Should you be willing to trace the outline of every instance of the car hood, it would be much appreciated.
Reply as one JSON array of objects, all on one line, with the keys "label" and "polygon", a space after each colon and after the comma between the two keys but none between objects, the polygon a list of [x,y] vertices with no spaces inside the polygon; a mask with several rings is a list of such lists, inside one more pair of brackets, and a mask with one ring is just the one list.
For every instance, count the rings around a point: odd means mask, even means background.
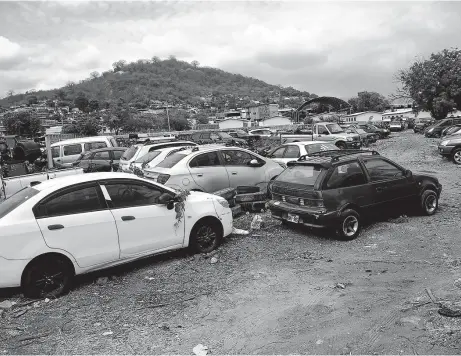
[{"label": "car hood", "polygon": [[454,135],[445,136],[442,141],[448,140],[453,141],[460,141],[461,143],[461,131],[460,133],[452,134]]},{"label": "car hood", "polygon": [[195,191],[190,191],[190,195],[187,198],[188,201],[200,201],[213,199],[217,197],[217,196],[208,193]]},{"label": "car hood", "polygon": [[420,170],[421,171],[412,171],[413,177],[414,177],[416,181],[421,181],[425,179],[429,179],[434,181],[435,183],[439,183],[437,176],[436,177],[437,172]]}]

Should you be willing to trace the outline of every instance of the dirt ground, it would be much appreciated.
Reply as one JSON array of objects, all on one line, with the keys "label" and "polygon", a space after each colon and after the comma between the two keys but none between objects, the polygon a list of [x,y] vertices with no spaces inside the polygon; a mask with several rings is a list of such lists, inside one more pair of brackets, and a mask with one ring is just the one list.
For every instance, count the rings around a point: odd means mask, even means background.
[{"label": "dirt ground", "polygon": [[[217,264],[204,256],[189,256],[182,252],[161,256],[80,278],[76,287],[67,295],[59,299],[7,310],[0,320],[0,353],[11,354],[115,354],[192,354],[192,349],[198,344],[206,345],[213,354],[461,354],[461,319],[438,315],[438,305],[431,303],[425,289],[430,288],[437,300],[455,303],[460,301],[461,289],[461,264],[460,223],[461,168],[437,154],[434,141],[408,131],[379,142],[374,146],[379,152],[412,170],[436,174],[443,186],[439,212],[433,217],[408,217],[386,218],[367,227],[355,241],[342,242],[307,229],[289,229],[262,213],[265,224],[263,229],[246,236],[232,236],[217,250]],[[234,225],[248,230],[252,215],[238,218]],[[5,297],[20,304],[26,301],[8,291]]]}]

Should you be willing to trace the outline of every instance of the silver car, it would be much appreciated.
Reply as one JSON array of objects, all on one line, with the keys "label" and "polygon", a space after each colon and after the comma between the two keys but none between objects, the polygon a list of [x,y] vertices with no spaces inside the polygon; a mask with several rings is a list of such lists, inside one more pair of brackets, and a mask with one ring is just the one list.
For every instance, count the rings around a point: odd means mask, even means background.
[{"label": "silver car", "polygon": [[143,170],[144,177],[173,188],[194,191],[200,191],[211,193],[230,187],[245,186],[260,186],[263,190],[269,181],[273,179],[285,169],[281,165],[243,148],[219,146],[198,146],[191,149],[175,152],[154,167]]}]

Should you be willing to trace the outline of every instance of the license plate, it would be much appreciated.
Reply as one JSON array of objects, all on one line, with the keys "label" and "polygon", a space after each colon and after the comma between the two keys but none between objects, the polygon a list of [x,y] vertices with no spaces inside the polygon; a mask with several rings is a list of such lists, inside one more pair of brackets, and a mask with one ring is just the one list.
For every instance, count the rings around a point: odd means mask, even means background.
[{"label": "license plate", "polygon": [[299,216],[297,215],[288,213],[287,220],[287,221],[295,223],[298,223],[299,221]]}]

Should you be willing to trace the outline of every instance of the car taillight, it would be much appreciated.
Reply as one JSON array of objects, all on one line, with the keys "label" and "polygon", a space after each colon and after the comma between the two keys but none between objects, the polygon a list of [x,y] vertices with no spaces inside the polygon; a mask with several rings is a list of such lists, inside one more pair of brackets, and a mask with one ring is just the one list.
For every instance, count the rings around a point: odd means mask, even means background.
[{"label": "car taillight", "polygon": [[164,174],[160,174],[157,179],[157,182],[161,184],[165,184],[168,180],[170,177],[170,175]]}]

